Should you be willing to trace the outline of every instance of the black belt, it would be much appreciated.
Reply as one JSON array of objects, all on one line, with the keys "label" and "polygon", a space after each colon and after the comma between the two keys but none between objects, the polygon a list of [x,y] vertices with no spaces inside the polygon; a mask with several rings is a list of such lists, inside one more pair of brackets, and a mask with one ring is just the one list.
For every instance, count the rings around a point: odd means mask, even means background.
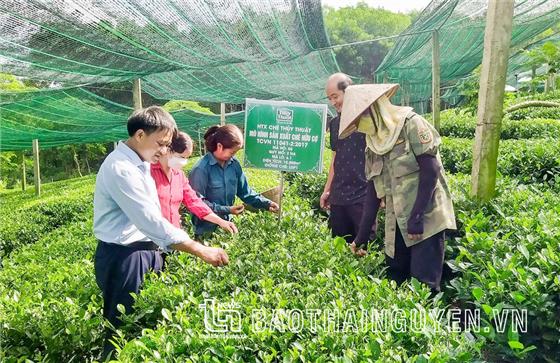
[{"label": "black belt", "polygon": [[113,243],[109,243],[102,241],[99,240],[99,243],[103,244],[105,247],[116,248],[123,248],[130,249],[135,251],[146,250],[158,250],[159,246],[153,242],[151,241],[139,241],[124,245],[122,244]]}]

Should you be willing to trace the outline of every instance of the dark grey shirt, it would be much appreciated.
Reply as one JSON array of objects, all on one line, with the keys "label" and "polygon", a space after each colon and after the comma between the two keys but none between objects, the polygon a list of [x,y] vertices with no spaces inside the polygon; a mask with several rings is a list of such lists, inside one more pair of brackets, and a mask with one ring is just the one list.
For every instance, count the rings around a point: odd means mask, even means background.
[{"label": "dark grey shirt", "polygon": [[330,142],[331,150],[336,151],[336,156],[334,164],[334,174],[331,186],[329,202],[333,205],[348,205],[362,203],[366,194],[367,183],[365,175],[365,153],[366,143],[364,133],[354,132],[349,137],[342,139],[338,138],[340,119],[339,115],[332,119],[330,126]]}]

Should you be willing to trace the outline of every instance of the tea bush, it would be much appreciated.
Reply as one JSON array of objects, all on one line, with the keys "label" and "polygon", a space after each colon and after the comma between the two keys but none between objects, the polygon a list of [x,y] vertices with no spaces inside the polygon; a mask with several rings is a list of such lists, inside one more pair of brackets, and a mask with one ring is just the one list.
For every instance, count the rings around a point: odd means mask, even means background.
[{"label": "tea bush", "polygon": [[[324,218],[315,208],[326,179],[326,174],[289,174],[282,222],[270,213],[248,213],[235,218],[241,233],[233,238],[219,232],[209,243],[226,247],[232,262],[227,268],[215,269],[188,255],[172,255],[167,272],[149,276],[117,339],[120,361],[304,361],[457,362],[515,360],[554,362],[559,355],[560,325],[560,257],[558,253],[560,201],[557,184],[539,184],[559,164],[552,156],[559,146],[545,140],[515,141],[502,141],[499,168],[501,172],[496,200],[482,204],[469,197],[469,177],[461,174],[449,175],[460,230],[447,245],[447,257],[456,277],[444,284],[444,293],[431,300],[429,289],[413,280],[398,288],[385,278],[383,252],[378,250],[380,239],[366,258],[357,259],[349,254],[344,240],[331,238]],[[31,236],[12,233],[2,222],[2,230],[17,248],[4,258],[0,276],[0,361],[91,361],[98,358],[102,343],[101,293],[94,282],[93,258],[96,242],[92,234],[91,198],[94,178],[84,178],[54,187],[47,185],[45,201],[26,195],[3,194],[2,219],[9,220],[21,219],[21,226],[33,226],[40,217],[51,218],[52,224]],[[263,332],[251,331],[250,313],[253,308],[284,309],[328,308],[401,309],[444,308],[448,306],[465,310],[481,309],[481,332],[460,332],[434,329],[438,322],[428,318],[428,330],[385,333],[377,330],[328,332],[312,330]],[[216,339],[205,335],[204,314],[200,306],[207,297],[238,304],[243,314],[241,338]],[[448,171],[470,173],[471,140],[445,138],[441,155]],[[514,332],[509,324],[504,332],[498,332],[493,312],[507,309],[527,309],[527,332]],[[277,173],[248,170],[250,184],[257,190],[264,190],[277,182]],[[23,211],[33,211],[35,215],[26,220]],[[402,318],[409,324],[415,320],[410,314]]]},{"label": "tea bush", "polygon": [[[469,177],[458,177],[452,178],[457,219],[461,222],[461,237],[450,243],[452,264],[459,274],[448,286],[447,296],[452,298],[451,303],[467,308],[476,307],[483,312],[483,328],[488,328],[478,337],[487,340],[492,352],[504,358],[554,362],[560,354],[558,342],[560,338],[560,279],[560,255],[557,250],[560,237],[560,195],[542,187],[522,185],[513,180],[499,182],[497,198],[487,203],[477,203],[467,196]],[[491,323],[495,312],[503,309],[525,309],[527,313],[527,333],[513,333],[509,325],[508,332],[500,334]]]},{"label": "tea bush", "polygon": [[25,360],[55,362],[83,361],[96,356],[102,344],[102,299],[94,278],[93,263],[93,255],[96,243],[92,233],[91,215],[89,222],[74,222],[47,234],[36,243],[24,246],[5,259],[3,267],[0,271],[0,347],[0,362],[16,362]]},{"label": "tea bush", "polygon": [[[554,184],[558,183],[556,176],[560,175],[560,144],[553,139],[544,139],[540,140],[504,140],[500,142],[497,169],[500,175],[514,177],[523,183],[537,183],[548,182]],[[449,173],[471,173],[472,163],[473,140],[461,139],[444,138],[441,148],[441,154],[442,160],[445,170]]]},{"label": "tea bush", "polygon": [[0,256],[6,255],[22,245],[35,243],[43,236],[53,230],[67,224],[78,221],[84,221],[89,219],[93,208],[92,203],[93,198],[91,193],[84,195],[76,195],[72,196],[68,195],[63,199],[16,210],[14,213],[4,213],[0,219]]},{"label": "tea bush", "polygon": [[[550,115],[542,112],[542,115],[533,115],[533,117],[527,118],[519,117],[514,114],[505,117],[502,121],[501,132],[500,136],[502,140],[511,139],[530,139],[553,138],[560,134],[560,111],[557,116],[549,111]],[[476,121],[476,117],[465,111],[453,109],[442,112],[441,117],[440,132],[442,136],[457,138],[462,138],[473,139],[475,135]]]},{"label": "tea bush", "polygon": [[24,192],[17,190],[9,190],[0,192],[0,247],[0,257],[8,254],[14,249],[26,244],[35,242],[47,233],[63,225],[77,221],[87,221],[92,210],[93,190],[95,179],[94,175],[69,180],[43,184],[41,198],[36,198],[33,188],[29,188]]},{"label": "tea bush", "polygon": [[560,120],[560,107],[537,107],[533,108],[525,108],[513,111],[508,114],[508,118],[512,120],[519,120],[542,119],[540,118],[549,119]]},{"label": "tea bush", "polygon": [[[166,348],[184,337],[185,343],[173,345],[173,354],[179,362],[189,357],[195,360],[208,360],[209,354],[226,359],[251,360],[257,350],[261,350],[260,359],[292,359],[331,360],[337,357],[355,360],[370,357],[388,361],[450,361],[470,361],[479,355],[478,343],[467,334],[446,332],[399,333],[395,334],[369,332],[334,335],[303,333],[300,338],[291,333],[255,334],[233,346],[227,340],[216,346],[216,342],[192,338],[181,333],[201,322],[199,304],[205,297],[232,298],[239,303],[248,306],[299,308],[309,307],[402,308],[442,306],[441,300],[429,301],[429,290],[417,283],[409,284],[400,289],[382,278],[383,259],[380,254],[373,253],[365,259],[357,260],[349,255],[344,240],[331,238],[325,226],[305,201],[295,197],[286,197],[285,217],[279,227],[276,217],[267,213],[247,214],[239,222],[242,233],[233,239],[218,235],[212,242],[225,241],[233,263],[225,269],[214,269],[187,255],[172,256],[168,272],[149,278],[123,331],[122,361],[134,360],[145,353],[140,347],[151,338],[148,330],[140,330],[137,326],[153,326],[155,334],[161,329],[176,329],[177,325],[161,317],[162,313],[185,324],[164,343]],[[102,339],[101,296],[94,279],[92,258],[96,242],[91,233],[91,214],[87,213],[89,222],[76,222],[57,228],[36,243],[23,246],[11,255],[0,272],[1,340],[3,361],[13,362],[23,359],[38,361],[94,360],[98,356]]]},{"label": "tea bush", "polygon": [[[402,309],[406,311],[416,308],[443,307],[441,300],[429,301],[429,290],[415,282],[396,289],[394,284],[383,278],[383,257],[381,253],[373,253],[364,259],[357,260],[349,254],[343,238],[331,239],[324,223],[316,224],[317,216],[299,198],[291,197],[286,202],[286,216],[279,226],[275,217],[269,214],[246,215],[240,222],[240,235],[227,244],[231,259],[231,265],[223,269],[213,269],[185,255],[175,256],[168,272],[158,277],[152,276],[136,302],[137,312],[130,317],[129,325],[134,332],[135,326],[156,326],[156,329],[144,329],[136,339],[121,339],[119,359],[125,361],[167,360],[172,361],[266,361],[359,361],[368,360],[390,362],[404,361],[467,362],[477,359],[479,347],[469,334],[445,331],[404,332],[350,331],[345,332],[311,331],[304,329],[298,332],[280,331],[255,332],[251,328],[251,310],[256,309],[342,309]],[[242,312],[242,338],[213,339],[206,336],[203,313],[200,307],[205,297],[236,303]],[[218,237],[212,241],[217,243],[224,240]],[[434,327],[435,322],[428,321],[429,326]],[[412,323],[409,315],[406,322]]]}]

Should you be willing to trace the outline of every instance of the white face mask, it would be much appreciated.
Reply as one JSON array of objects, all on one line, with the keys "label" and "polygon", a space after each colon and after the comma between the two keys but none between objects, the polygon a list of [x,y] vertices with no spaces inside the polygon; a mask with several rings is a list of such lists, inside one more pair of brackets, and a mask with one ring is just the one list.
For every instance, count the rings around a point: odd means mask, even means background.
[{"label": "white face mask", "polygon": [[187,159],[181,157],[175,156],[173,156],[168,159],[168,166],[173,169],[180,170],[182,170],[186,165],[188,161]]}]

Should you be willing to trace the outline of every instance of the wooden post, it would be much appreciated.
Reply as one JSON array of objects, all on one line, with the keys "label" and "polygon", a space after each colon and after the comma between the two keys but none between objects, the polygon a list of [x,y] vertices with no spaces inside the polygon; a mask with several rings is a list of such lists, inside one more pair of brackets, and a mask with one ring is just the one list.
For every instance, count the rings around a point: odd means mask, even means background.
[{"label": "wooden post", "polygon": [[552,68],[549,64],[548,66],[548,71],[546,79],[545,88],[545,93],[547,93],[555,90],[555,72],[551,72],[551,68]]},{"label": "wooden post", "polygon": [[536,89],[535,79],[536,75],[536,67],[537,66],[533,65],[531,71],[531,93],[535,93]]},{"label": "wooden post", "polygon": [[282,171],[280,171],[280,193],[278,207],[279,205],[278,216],[278,223],[280,223],[282,218],[282,211],[284,184],[284,172]]},{"label": "wooden post", "polygon": [[34,139],[33,142],[33,148],[34,174],[35,194],[36,196],[40,196],[41,192],[41,181],[40,174],[39,153],[39,144],[38,139]]},{"label": "wooden post", "polygon": [[495,192],[497,162],[499,146],[501,122],[503,114],[503,104],[508,58],[511,41],[514,0],[490,0],[488,6],[484,45],[484,50],[480,81],[477,122],[473,155],[473,163],[471,179],[472,195],[482,200],[488,200],[492,198]]},{"label": "wooden post", "polygon": [[199,148],[199,155],[202,157],[205,153],[203,149],[203,145],[201,136],[200,127],[200,122],[197,127],[198,142]]},{"label": "wooden post", "polygon": [[22,179],[21,181],[22,191],[25,191],[26,189],[26,173],[25,156],[25,152],[26,151],[22,150]]},{"label": "wooden post", "polygon": [[441,106],[440,95],[440,53],[439,34],[437,30],[432,31],[432,49],[433,47],[432,56],[432,114],[433,124],[435,128],[439,133],[440,130],[440,110]]},{"label": "wooden post", "polygon": [[221,103],[220,106],[220,124],[221,126],[225,125],[225,103]]},{"label": "wooden post", "polygon": [[137,110],[142,108],[141,86],[140,80],[141,79],[134,79],[133,84],[133,106],[134,110]]},{"label": "wooden post", "polygon": [[400,89],[401,91],[401,106],[406,106],[406,90],[404,82],[402,82],[401,85]]}]

